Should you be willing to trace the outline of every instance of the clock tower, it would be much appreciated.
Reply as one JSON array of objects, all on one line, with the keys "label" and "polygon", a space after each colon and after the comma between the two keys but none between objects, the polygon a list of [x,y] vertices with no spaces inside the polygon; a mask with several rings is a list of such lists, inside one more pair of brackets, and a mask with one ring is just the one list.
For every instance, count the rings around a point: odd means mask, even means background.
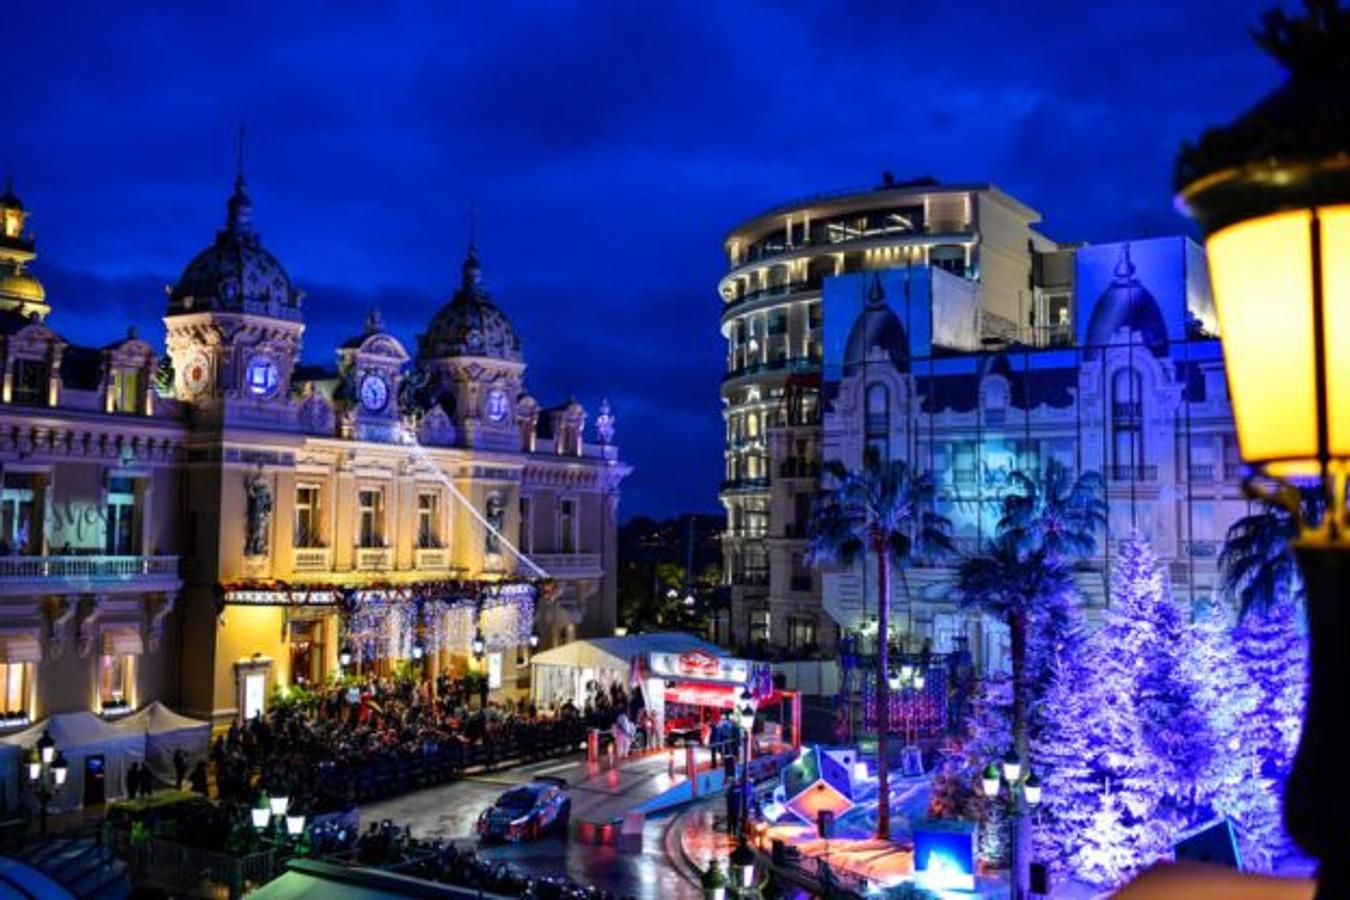
[{"label": "clock tower", "polygon": [[164,320],[167,332],[167,349],[174,369],[173,388],[176,398],[193,406],[199,422],[254,424],[274,427],[294,420],[294,406],[290,401],[290,386],[304,327],[301,313],[302,293],[294,288],[282,265],[262,245],[252,220],[252,205],[240,173],[228,202],[226,223],[213,243],[194,257],[175,284],[169,287],[169,305]]},{"label": "clock tower", "polygon": [[521,434],[517,419],[518,407],[523,398],[523,376],[525,369],[520,340],[507,316],[492,300],[482,285],[482,270],[475,246],[471,245],[461,270],[461,285],[450,300],[434,315],[425,334],[419,335],[417,366],[427,381],[426,395],[441,405],[455,426],[458,444],[470,448],[520,450]]},{"label": "clock tower", "polygon": [[395,442],[400,439],[400,399],[404,377],[403,370],[410,357],[399,341],[384,330],[382,319],[377,309],[367,315],[364,333],[345,342],[338,350],[339,382],[334,398],[340,415],[341,436],[362,440]]}]

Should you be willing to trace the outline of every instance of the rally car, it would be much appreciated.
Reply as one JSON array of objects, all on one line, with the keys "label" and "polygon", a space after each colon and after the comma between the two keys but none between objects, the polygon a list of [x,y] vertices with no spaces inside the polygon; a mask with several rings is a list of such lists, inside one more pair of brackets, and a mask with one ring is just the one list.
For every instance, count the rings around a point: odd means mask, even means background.
[{"label": "rally car", "polygon": [[503,794],[495,803],[480,814],[477,825],[480,839],[484,841],[511,841],[531,840],[553,831],[565,834],[571,810],[571,801],[566,792],[566,782],[561,779],[540,779],[515,787]]}]

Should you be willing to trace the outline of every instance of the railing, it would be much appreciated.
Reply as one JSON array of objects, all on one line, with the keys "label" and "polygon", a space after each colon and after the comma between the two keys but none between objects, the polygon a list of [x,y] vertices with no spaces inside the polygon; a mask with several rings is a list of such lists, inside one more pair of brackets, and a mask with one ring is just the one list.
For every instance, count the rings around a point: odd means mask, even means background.
[{"label": "railing", "polygon": [[583,574],[599,572],[602,568],[601,553],[553,553],[551,554],[531,554],[530,558],[539,566],[551,575]]},{"label": "railing", "polygon": [[272,850],[241,856],[180,844],[155,837],[143,846],[128,848],[128,862],[138,885],[151,884],[171,894],[185,894],[199,890],[203,882],[222,886],[232,900],[269,882],[281,874],[284,859]]},{"label": "railing", "polygon": [[1137,419],[1142,418],[1142,403],[1137,401],[1132,402],[1113,402],[1112,407],[1112,415],[1113,419]]},{"label": "railing", "polygon": [[782,371],[807,372],[819,368],[821,361],[798,357],[748,365],[729,371],[723,377],[722,382],[756,374]]},{"label": "railing", "polygon": [[769,478],[759,477],[757,478],[741,478],[727,479],[722,482],[721,491],[761,490],[767,490],[769,487]]},{"label": "railing", "polygon": [[331,548],[323,547],[295,547],[292,567],[294,572],[326,572],[331,570],[332,553]]},{"label": "railing", "polygon": [[0,580],[42,579],[59,578],[90,580],[123,580],[141,577],[176,577],[179,573],[179,556],[147,556],[62,555],[58,556],[0,556]]},{"label": "railing", "polygon": [[[823,279],[817,277],[809,280],[777,285],[747,293],[740,297],[732,298],[726,301],[724,308],[724,314],[734,311],[746,305],[762,300],[791,296],[795,294],[821,290]],[[819,327],[818,323],[813,327]]]},{"label": "railing", "polygon": [[450,568],[450,555],[448,549],[433,547],[419,547],[414,550],[414,562],[416,570],[440,571]]},{"label": "railing", "polygon": [[1192,465],[1189,467],[1190,481],[1194,483],[1207,483],[1213,481],[1214,469],[1214,465]]},{"label": "railing", "polygon": [[1149,464],[1147,465],[1114,465],[1109,467],[1109,474],[1112,481],[1155,481],[1158,476],[1158,469],[1156,465]]},{"label": "railing", "polygon": [[817,478],[820,473],[820,466],[818,462],[795,457],[790,457],[783,460],[779,466],[779,478]]},{"label": "railing", "polygon": [[376,571],[392,569],[393,548],[383,547],[357,547],[355,566],[359,570]]},{"label": "railing", "polygon": [[751,586],[767,586],[769,583],[769,573],[767,569],[757,570],[745,570],[739,577],[734,580],[735,584]]},{"label": "railing", "polygon": [[1219,542],[1214,540],[1181,541],[1182,554],[1194,557],[1210,558],[1218,556]]}]

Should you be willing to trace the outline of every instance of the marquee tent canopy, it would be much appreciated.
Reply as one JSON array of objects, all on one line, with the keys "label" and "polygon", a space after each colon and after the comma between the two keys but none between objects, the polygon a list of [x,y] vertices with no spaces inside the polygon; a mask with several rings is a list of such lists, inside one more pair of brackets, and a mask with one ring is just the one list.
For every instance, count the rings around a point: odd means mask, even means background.
[{"label": "marquee tent canopy", "polygon": [[604,686],[617,681],[627,687],[633,657],[645,658],[652,653],[678,653],[700,651],[717,656],[727,656],[722,648],[689,634],[674,632],[652,633],[578,640],[537,654],[531,659],[532,675],[536,702],[553,705],[569,698],[580,704],[589,680]]}]

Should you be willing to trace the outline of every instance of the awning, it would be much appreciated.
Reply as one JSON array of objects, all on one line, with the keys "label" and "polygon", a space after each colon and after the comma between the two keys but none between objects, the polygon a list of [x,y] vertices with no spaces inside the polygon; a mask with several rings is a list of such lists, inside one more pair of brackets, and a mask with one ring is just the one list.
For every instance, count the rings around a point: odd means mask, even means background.
[{"label": "awning", "polygon": [[113,625],[104,627],[102,635],[102,654],[108,656],[142,655],[143,651],[142,638],[138,627],[130,625]]},{"label": "awning", "polygon": [[0,664],[36,663],[42,660],[41,644],[37,629],[27,630],[0,632]]}]

